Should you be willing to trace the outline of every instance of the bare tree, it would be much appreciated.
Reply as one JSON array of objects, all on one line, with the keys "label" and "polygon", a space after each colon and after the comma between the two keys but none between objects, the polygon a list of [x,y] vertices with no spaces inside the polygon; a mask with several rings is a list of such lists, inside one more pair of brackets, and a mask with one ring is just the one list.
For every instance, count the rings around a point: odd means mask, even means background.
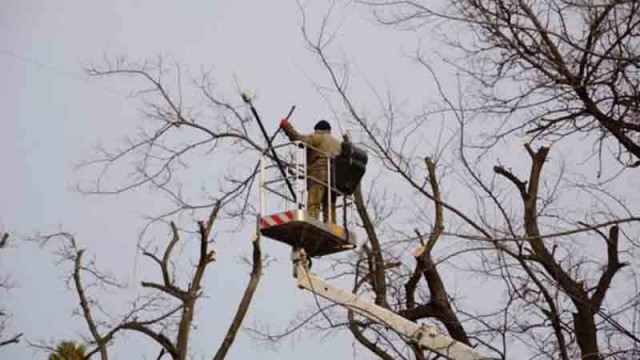
[{"label": "bare tree", "polygon": [[[522,61],[507,53],[500,72],[502,79],[486,80],[491,73],[478,66],[465,69],[474,81],[487,81],[487,90],[469,98],[460,86],[451,96],[427,58],[418,55],[417,62],[430,78],[441,101],[431,110],[416,115],[403,115],[392,101],[379,99],[380,113],[369,117],[355,103],[362,103],[362,94],[350,90],[353,82],[348,65],[331,57],[331,46],[338,38],[331,27],[331,14],[322,17],[316,36],[311,35],[308,16],[302,7],[302,32],[307,45],[319,60],[327,76],[318,88],[340,105],[359,133],[391,182],[376,186],[377,190],[390,188],[405,199],[404,209],[415,203],[408,216],[399,211],[390,216],[382,214],[375,198],[367,202],[360,191],[355,195],[362,226],[367,235],[367,244],[358,255],[334,261],[342,276],[355,276],[354,291],[363,295],[371,294],[376,303],[414,321],[431,320],[458,341],[480,347],[491,356],[499,358],[627,359],[639,355],[638,263],[632,253],[638,250],[638,210],[620,186],[631,178],[621,175],[605,182],[589,180],[557,147],[556,160],[550,160],[551,144],[538,141],[538,137],[561,138],[579,130],[602,130],[598,143],[602,147],[607,136],[613,136],[621,146],[616,158],[626,167],[634,165],[636,134],[632,129],[635,116],[619,116],[620,106],[628,106],[627,114],[635,111],[627,101],[614,101],[602,91],[588,90],[590,101],[580,95],[575,82],[562,80],[557,62],[552,80],[522,71]],[[341,328],[352,332],[355,340],[381,359],[422,359],[428,356],[411,341],[351,312],[345,314],[324,308],[330,319],[320,317],[314,312],[285,331],[282,336],[301,328],[334,331]],[[415,2],[366,3],[390,12],[378,14],[381,20],[396,25],[416,24],[434,17],[451,19],[473,27],[492,26],[499,21],[470,12],[474,6],[488,8],[496,2],[459,2],[447,12],[441,13]],[[517,19],[518,15],[527,18],[527,3],[517,2],[503,12],[529,42],[519,50],[550,64],[555,57],[543,38],[556,34]],[[486,295],[466,291],[459,281],[452,291],[446,280],[466,276],[485,283],[496,293],[489,304],[473,300]],[[525,114],[532,119],[491,134],[486,142],[478,142],[489,126],[474,126],[475,122],[501,114],[508,120],[523,119]],[[529,163],[508,157],[516,169],[502,165],[500,139],[520,139]],[[505,100],[488,90],[499,81],[535,86],[516,88],[524,93]],[[585,67],[598,74],[612,53],[590,49]],[[632,82],[615,77],[620,87],[618,99],[634,97]],[[558,9],[532,12],[548,18],[580,4],[561,5],[542,1]],[[622,1],[622,14],[609,21],[636,18],[627,9],[636,5]],[[621,21],[618,27],[609,26],[610,35],[599,34],[602,40],[626,26],[635,28],[635,23]],[[534,140],[525,141],[517,129],[533,126]],[[425,146],[427,134],[441,134],[436,148]],[[438,129],[433,120],[444,117],[457,126]],[[488,61],[483,52],[467,50],[461,42],[451,42],[455,46]],[[487,41],[499,36],[485,29],[477,33]],[[426,216],[426,203],[435,206],[434,216]],[[493,44],[485,49],[487,53],[502,50]],[[502,23],[495,25],[500,31],[512,31]],[[529,72],[542,71],[539,66],[529,64]],[[580,148],[588,159],[589,145]],[[266,338],[276,340],[282,337],[269,333]],[[450,12],[469,12],[466,18]],[[626,34],[625,41],[634,41],[632,34]],[[601,7],[594,7],[593,13],[600,14]],[[545,18],[544,24],[557,22]],[[511,115],[520,110],[523,116]],[[577,16],[576,21],[590,18]],[[598,113],[610,117],[606,121]]]},{"label": "bare tree", "polygon": [[[639,81],[639,40],[637,34],[640,27],[639,6],[636,1],[575,1],[571,0],[527,1],[494,1],[458,0],[436,2],[418,1],[374,1],[365,0],[357,2],[373,7],[382,22],[389,25],[418,28],[424,26],[447,37],[446,44],[463,56],[457,62],[454,55],[445,59],[467,75],[476,90],[475,102],[469,108],[483,113],[489,118],[504,119],[509,125],[495,134],[495,139],[521,129],[535,137],[557,140],[578,133],[587,133],[596,144],[596,154],[602,155],[603,150],[612,149],[615,156],[624,166],[638,166],[640,162]],[[611,148],[606,141],[610,138],[614,139]],[[439,28],[430,27],[436,22],[440,22]]]},{"label": "bare tree", "polygon": [[[98,155],[80,164],[80,168],[95,176],[95,181],[80,185],[79,190],[84,193],[104,195],[117,194],[148,187],[164,195],[175,206],[160,214],[154,214],[148,226],[175,214],[192,213],[209,209],[218,202],[231,217],[237,215],[241,221],[254,214],[249,190],[258,167],[248,169],[237,164],[245,164],[241,160],[255,161],[255,156],[249,151],[262,151],[262,142],[255,128],[247,125],[251,119],[242,114],[244,105],[238,93],[237,102],[230,102],[219,96],[213,79],[206,73],[194,78],[178,64],[167,64],[162,58],[138,64],[120,59],[108,61],[102,66],[92,66],[86,69],[88,74],[95,77],[121,77],[130,79],[136,89],[132,96],[140,101],[142,117],[138,132],[128,136],[120,146],[98,147]],[[184,185],[188,182],[203,181],[215,178],[218,186],[209,186],[198,192]],[[188,168],[198,168],[200,172],[190,172]],[[214,166],[219,163],[229,166]]]},{"label": "bare tree", "polygon": [[[108,275],[96,268],[94,260],[88,261],[82,259],[86,250],[79,247],[74,236],[65,232],[41,236],[35,239],[43,244],[57,240],[63,241],[58,253],[63,261],[73,264],[70,279],[79,301],[80,313],[86,324],[90,335],[88,343],[94,347],[87,352],[85,358],[89,358],[98,353],[102,360],[109,360],[109,347],[121,333],[131,332],[143,335],[157,345],[159,349],[158,359],[165,355],[176,360],[185,360],[189,353],[190,335],[195,320],[194,315],[196,304],[202,297],[204,290],[202,283],[206,272],[216,259],[216,252],[210,248],[212,232],[221,207],[217,204],[212,209],[207,221],[198,221],[198,240],[196,244],[199,250],[196,264],[185,286],[178,284],[174,270],[178,262],[174,255],[174,251],[178,243],[191,240],[183,240],[179,230],[174,222],[170,223],[172,237],[161,254],[143,249],[143,255],[151,260],[159,269],[160,281],[141,281],[142,287],[151,293],[140,295],[132,304],[130,310],[117,321],[108,321],[96,318],[96,312],[102,308],[98,299],[87,292],[84,276],[91,277],[89,284],[96,284],[103,287],[121,287]],[[236,334],[247,312],[261,276],[262,262],[259,238],[253,240],[253,266],[249,282],[237,310],[236,314],[224,340],[213,359],[223,359],[233,343]],[[116,314],[110,314],[112,318],[117,318]]]},{"label": "bare tree", "polygon": [[[0,309],[0,347],[18,343],[23,335],[22,333],[10,336],[6,338],[2,336],[5,331],[7,324],[7,319],[8,315],[5,309]],[[2,233],[0,236],[0,250],[4,250],[9,243],[9,233]],[[8,290],[11,286],[10,282],[7,278],[3,277],[0,280],[0,290],[4,291]]]},{"label": "bare tree", "polygon": [[[88,343],[94,347],[87,352],[87,359],[99,353],[101,359],[109,359],[109,346],[124,332],[141,334],[159,346],[158,358],[186,359],[189,355],[190,336],[194,323],[194,309],[204,293],[201,281],[215,259],[215,251],[211,249],[214,222],[220,218],[229,219],[233,230],[256,218],[250,190],[258,167],[234,167],[246,154],[247,150],[262,151],[260,142],[253,140],[256,133],[245,124],[249,121],[242,113],[242,103],[234,104],[217,96],[214,82],[208,74],[193,78],[176,63],[167,64],[161,57],[154,61],[137,64],[118,59],[87,68],[88,75],[97,77],[116,76],[130,79],[138,89],[132,96],[140,101],[142,117],[138,132],[129,136],[120,146],[99,148],[97,156],[80,164],[82,169],[95,177],[95,181],[80,185],[79,190],[86,194],[104,195],[125,193],[143,188],[150,188],[168,199],[172,208],[151,215],[137,242],[143,254],[158,267],[159,281],[144,281],[140,284],[146,291],[133,301],[128,312],[122,314],[108,313],[110,319],[96,319],[105,316],[96,295],[91,296],[87,290],[96,284],[105,287],[121,286],[96,268],[94,260],[85,260],[85,249],[79,247],[74,236],[66,232],[38,237],[44,243],[56,239],[64,241],[59,255],[74,267],[69,277],[80,303],[79,312],[88,327]],[[259,234],[252,241],[251,273],[249,281],[224,339],[212,358],[218,360],[224,359],[232,345],[247,313],[262,274],[262,259]],[[178,244],[191,245],[192,239],[182,240],[186,236],[197,236],[198,257],[188,279],[177,280],[176,268],[184,270],[184,260],[179,260],[175,254]],[[168,223],[171,230],[171,240],[162,246],[163,252],[153,251],[157,246],[145,236],[151,227]],[[206,210],[208,221],[198,221],[197,231],[189,231],[174,219],[183,215],[202,216]],[[197,182],[199,177],[211,183],[199,192],[183,184]],[[188,168],[198,168],[200,173],[189,173]],[[219,233],[229,231],[226,225]]]}]

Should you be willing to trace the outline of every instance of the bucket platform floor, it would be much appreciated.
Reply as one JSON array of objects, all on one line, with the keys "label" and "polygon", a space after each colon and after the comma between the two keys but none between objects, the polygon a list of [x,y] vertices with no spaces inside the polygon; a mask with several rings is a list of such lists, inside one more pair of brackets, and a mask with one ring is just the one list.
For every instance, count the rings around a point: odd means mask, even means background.
[{"label": "bucket platform floor", "polygon": [[356,238],[354,233],[336,224],[327,224],[310,216],[305,210],[291,210],[283,212],[261,217],[260,222],[260,231],[262,235],[287,244],[293,247],[303,247],[309,257],[317,257],[356,248]]}]

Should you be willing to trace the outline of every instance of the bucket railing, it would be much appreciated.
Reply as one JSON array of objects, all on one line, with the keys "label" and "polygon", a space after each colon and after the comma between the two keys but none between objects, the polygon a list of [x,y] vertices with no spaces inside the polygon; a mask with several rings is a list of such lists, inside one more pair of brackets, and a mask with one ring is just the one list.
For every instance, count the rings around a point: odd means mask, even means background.
[{"label": "bucket railing", "polygon": [[[333,166],[334,156],[328,154],[301,141],[294,141],[272,146],[274,151],[278,150],[281,154],[286,151],[285,156],[279,156],[279,164],[275,162],[274,158],[265,149],[260,155],[259,178],[259,209],[261,214],[276,212],[295,209],[308,211],[308,183],[320,183],[332,191],[326,191],[328,209],[324,209],[329,223],[337,222],[330,210],[334,206],[344,212],[353,203],[345,198],[345,194],[336,188],[334,181]],[[306,154],[308,150],[317,151],[327,158],[327,182],[307,174],[307,159]],[[296,195],[294,199],[283,185],[288,181],[282,176],[284,174],[292,184]],[[277,203],[278,207],[273,210],[271,195],[285,202]],[[337,204],[333,204],[331,192],[335,193]],[[279,165],[285,167],[282,172],[278,169]],[[341,196],[344,200],[341,205],[338,200]]]}]

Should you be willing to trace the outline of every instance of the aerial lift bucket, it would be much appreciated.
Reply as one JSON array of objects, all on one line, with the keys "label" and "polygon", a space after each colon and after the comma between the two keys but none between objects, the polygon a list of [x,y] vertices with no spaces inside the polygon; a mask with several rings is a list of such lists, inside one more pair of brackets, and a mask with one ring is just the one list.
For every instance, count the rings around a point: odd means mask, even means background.
[{"label": "aerial lift bucket", "polygon": [[[356,235],[347,228],[347,218],[352,202],[331,183],[332,158],[328,155],[328,184],[308,177],[306,171],[306,153],[308,145],[297,141],[273,147],[283,150],[287,148],[295,153],[291,162],[281,160],[280,164],[287,170],[277,172],[269,171],[278,165],[268,152],[263,152],[260,157],[259,188],[260,213],[259,220],[259,230],[262,235],[277,241],[288,244],[294,248],[304,248],[309,257],[317,257],[352,249],[356,247]],[[316,181],[322,183],[338,195],[338,199],[343,198],[342,204],[338,206],[342,212],[343,223],[339,225],[337,219],[330,219],[331,211],[326,211],[329,215],[329,221],[325,222],[310,216],[307,210],[307,181]],[[291,197],[285,192],[277,188],[278,183],[293,183],[295,195]],[[332,207],[331,198],[327,192],[329,209]],[[272,198],[281,199],[274,204]]]},{"label": "aerial lift bucket", "polygon": [[[260,200],[259,229],[261,234],[272,239],[288,244],[296,248],[304,248],[309,256],[314,257],[321,256],[355,248],[356,244],[355,234],[347,229],[347,208],[354,202],[346,200],[348,194],[332,185],[333,158],[326,154],[327,160],[328,183],[324,184],[321,180],[309,178],[306,171],[306,153],[308,146],[301,142],[294,142],[278,146],[273,146],[273,138],[269,138],[260,118],[247,93],[242,93],[243,102],[248,103],[268,146],[261,154],[260,163],[259,202]],[[325,210],[329,215],[328,223],[323,222],[310,216],[306,210],[307,186],[308,180],[321,182],[327,187],[328,207],[333,207],[331,192],[342,196],[343,200],[342,209],[344,222],[342,226],[335,224],[336,219],[331,219],[331,211]],[[266,196],[267,192],[285,200],[288,205],[294,204],[294,208],[282,210],[272,213],[268,209]],[[292,147],[296,157],[292,164],[282,161],[276,152],[276,148],[288,147]],[[272,179],[267,177],[267,170],[274,167],[279,170]],[[284,183],[289,191],[284,192],[274,187],[279,182]],[[290,117],[295,107],[293,106],[286,119]],[[273,163],[267,166],[266,161]],[[319,149],[308,149],[314,151]]]}]

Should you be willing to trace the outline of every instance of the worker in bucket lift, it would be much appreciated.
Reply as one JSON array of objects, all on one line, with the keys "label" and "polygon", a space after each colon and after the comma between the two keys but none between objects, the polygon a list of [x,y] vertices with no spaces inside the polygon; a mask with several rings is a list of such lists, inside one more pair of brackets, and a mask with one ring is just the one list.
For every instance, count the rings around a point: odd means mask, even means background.
[{"label": "worker in bucket lift", "polygon": [[300,141],[318,150],[307,148],[307,179],[308,202],[307,211],[310,216],[318,219],[321,205],[322,204],[324,222],[329,224],[328,213],[328,197],[331,196],[331,218],[334,223],[336,220],[336,213],[335,209],[336,193],[327,190],[328,177],[327,164],[327,155],[334,156],[338,155],[341,150],[341,142],[331,135],[331,125],[325,120],[320,120],[314,127],[314,133],[307,135],[302,135],[296,131],[286,118],[280,122],[280,126],[291,141]]}]

